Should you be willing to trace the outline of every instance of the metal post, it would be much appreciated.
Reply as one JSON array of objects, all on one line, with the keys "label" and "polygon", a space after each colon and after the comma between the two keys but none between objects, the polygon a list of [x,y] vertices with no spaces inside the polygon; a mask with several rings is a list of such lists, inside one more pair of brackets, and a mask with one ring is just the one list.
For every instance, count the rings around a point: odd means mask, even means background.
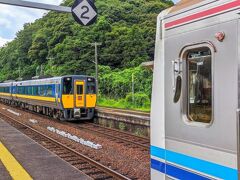
[{"label": "metal post", "polygon": [[41,76],[45,75],[43,73],[43,65],[41,63],[41,67],[40,76]]},{"label": "metal post", "polygon": [[21,78],[21,68],[19,64],[19,78]]},{"label": "metal post", "polygon": [[38,76],[39,65],[38,67],[37,65],[36,70],[36,75],[34,76]]},{"label": "metal post", "polygon": [[95,41],[95,65],[96,77],[96,81],[97,85],[96,83],[98,89],[98,53],[97,48],[97,44]]},{"label": "metal post", "polygon": [[92,45],[94,45],[95,49],[95,63],[94,61],[95,65],[95,74],[96,82],[97,92],[98,90],[98,48],[97,50],[98,46],[102,45],[102,43],[98,43],[96,42],[91,44]]},{"label": "metal post", "polygon": [[134,93],[135,95],[134,88],[135,84],[134,83],[134,73],[132,73],[132,100],[133,104],[135,104],[135,100]]},{"label": "metal post", "polygon": [[41,9],[46,10],[51,10],[60,12],[71,13],[71,7],[61,6],[59,6],[47,4],[35,2],[32,2],[20,0],[0,0],[0,4],[2,4],[18,6],[29,8]]}]

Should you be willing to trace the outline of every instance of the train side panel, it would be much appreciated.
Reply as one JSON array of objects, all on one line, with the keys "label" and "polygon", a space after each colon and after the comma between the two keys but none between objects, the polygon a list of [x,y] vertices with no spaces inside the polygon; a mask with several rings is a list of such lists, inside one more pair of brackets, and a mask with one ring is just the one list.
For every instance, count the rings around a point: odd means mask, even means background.
[{"label": "train side panel", "polygon": [[[153,92],[151,118],[151,179],[238,179],[238,157],[239,149],[238,145],[239,137],[238,133],[239,129],[237,115],[238,105],[239,41],[239,11],[234,5],[233,1],[212,1],[211,5],[208,1],[208,6],[204,6],[172,15],[162,15],[158,20],[154,73]],[[216,16],[209,17],[183,24],[177,24],[193,17],[192,14],[204,11],[209,13],[211,8],[222,10],[230,6],[231,11],[225,11]],[[224,37],[221,41],[219,35]]]}]

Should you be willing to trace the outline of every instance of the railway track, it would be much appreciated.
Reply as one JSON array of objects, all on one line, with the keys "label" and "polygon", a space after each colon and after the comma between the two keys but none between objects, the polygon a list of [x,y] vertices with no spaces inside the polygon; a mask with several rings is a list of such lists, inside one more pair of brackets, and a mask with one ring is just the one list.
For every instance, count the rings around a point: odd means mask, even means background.
[{"label": "railway track", "polygon": [[27,125],[22,123],[7,115],[0,112],[1,118],[9,123],[17,129],[28,136],[35,141],[43,146],[47,149],[54,153],[67,162],[78,169],[80,171],[87,175],[93,179],[97,180],[114,179],[121,179],[128,180],[131,179],[121,174],[116,171],[109,168],[90,158],[85,155],[78,152],[71,148],[71,146],[65,145],[52,138],[47,136],[40,132]]},{"label": "railway track", "polygon": [[69,125],[73,127],[77,127],[80,129],[84,129],[91,132],[107,137],[108,137],[108,139],[119,143],[123,143],[127,146],[136,147],[140,148],[144,150],[149,151],[150,143],[150,139],[148,138],[138,136],[134,135],[131,133],[125,132],[115,129],[105,127],[98,125],[94,123],[85,122],[81,122],[81,124],[79,124],[71,122],[62,122],[58,120],[52,118],[48,116],[37,113],[24,109],[19,108],[17,107],[18,110],[33,114],[40,117],[47,118],[58,123],[63,123],[63,124],[67,123]]},{"label": "railway track", "polygon": [[123,143],[127,145],[127,146],[131,146],[141,148],[145,150],[149,150],[150,144],[150,140],[147,138],[142,137],[134,135],[130,133],[125,132],[118,130],[105,127],[92,123],[85,123],[87,122],[80,124],[76,124],[77,127],[91,132],[96,133],[103,136],[107,136],[110,140],[116,141],[119,143]]},{"label": "railway track", "polygon": [[116,108],[102,107],[98,106],[97,105],[96,110],[101,112],[101,111],[105,112],[114,113],[118,112],[116,113],[121,113],[135,115],[146,117],[150,117],[150,113],[148,112],[138,111],[132,110],[122,109]]}]

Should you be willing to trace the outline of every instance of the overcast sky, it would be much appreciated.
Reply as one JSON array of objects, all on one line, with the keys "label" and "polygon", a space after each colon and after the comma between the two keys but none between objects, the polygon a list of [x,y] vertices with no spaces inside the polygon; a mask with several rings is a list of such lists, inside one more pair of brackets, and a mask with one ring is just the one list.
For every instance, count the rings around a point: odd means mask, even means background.
[{"label": "overcast sky", "polygon": [[[32,22],[37,19],[41,17],[47,11],[42,10],[32,9],[12,6],[0,4],[0,47],[6,43],[6,42],[10,41],[15,38],[16,32],[17,32],[22,29],[24,24],[27,23]],[[58,5],[63,1],[61,0],[27,0],[30,1],[36,2],[47,3],[57,5]],[[179,0],[173,0],[176,4]]]},{"label": "overcast sky", "polygon": [[[37,19],[41,17],[47,11],[41,10],[31,9],[27,8],[10,6],[6,5],[0,4],[0,47],[8,41],[11,41],[15,36],[16,32],[17,32],[22,29],[24,24],[27,23],[32,22]],[[47,3],[52,4],[59,5],[62,0],[27,0],[29,1]]]},{"label": "overcast sky", "polygon": [[180,1],[181,0],[171,0],[175,3],[176,3]]}]

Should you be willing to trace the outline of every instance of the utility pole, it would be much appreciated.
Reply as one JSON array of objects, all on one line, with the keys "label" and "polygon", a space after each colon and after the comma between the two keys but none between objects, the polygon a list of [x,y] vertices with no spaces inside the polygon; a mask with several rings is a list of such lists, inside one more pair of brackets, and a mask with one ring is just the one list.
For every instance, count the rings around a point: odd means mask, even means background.
[{"label": "utility pole", "polygon": [[132,101],[134,106],[135,104],[135,99],[134,94],[135,96],[135,92],[134,89],[135,91],[134,85],[135,87],[134,77],[134,73],[132,73]]},{"label": "utility pole", "polygon": [[41,76],[45,75],[44,74],[43,69],[43,65],[41,64],[40,68],[41,66],[40,75]]},{"label": "utility pole", "polygon": [[98,46],[101,46],[102,44],[103,43],[99,43],[95,42],[96,43],[91,43],[91,45],[95,47],[95,63],[94,61],[95,65],[95,74],[96,82],[97,92],[98,90]]},{"label": "utility pole", "polygon": [[21,77],[21,68],[19,64],[19,80]]}]

